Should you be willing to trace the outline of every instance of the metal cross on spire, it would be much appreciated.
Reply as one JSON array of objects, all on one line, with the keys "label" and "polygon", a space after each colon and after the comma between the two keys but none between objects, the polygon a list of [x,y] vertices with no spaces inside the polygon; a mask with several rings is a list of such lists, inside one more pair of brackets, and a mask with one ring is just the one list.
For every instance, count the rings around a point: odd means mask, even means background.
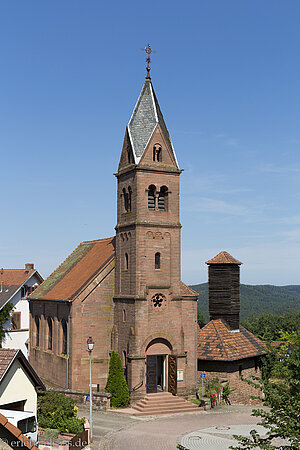
[{"label": "metal cross on spire", "polygon": [[146,69],[148,73],[147,74],[147,78],[149,77],[150,79],[150,75],[149,73],[151,69],[150,67],[151,59],[150,55],[153,53],[156,53],[156,51],[151,49],[150,43],[148,43],[147,46],[146,46],[140,50],[142,50],[145,51],[147,55],[146,61],[147,65]]}]

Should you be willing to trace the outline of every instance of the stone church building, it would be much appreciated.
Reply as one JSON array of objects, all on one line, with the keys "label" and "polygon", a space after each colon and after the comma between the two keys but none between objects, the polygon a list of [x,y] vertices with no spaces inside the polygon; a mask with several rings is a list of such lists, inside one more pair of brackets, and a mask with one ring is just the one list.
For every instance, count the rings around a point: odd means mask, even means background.
[{"label": "stone church building", "polygon": [[168,131],[156,97],[148,70],[146,79],[126,130],[117,173],[117,213],[116,236],[105,239],[83,242],[66,259],[29,297],[31,320],[30,343],[30,362],[44,380],[54,386],[71,389],[87,389],[89,385],[89,358],[86,341],[90,335],[95,342],[92,356],[92,380],[103,391],[107,380],[110,352],[115,349],[121,357],[132,399],[138,399],[149,393],[165,391],[185,395],[196,390],[197,380],[197,294],[180,280],[180,252],[179,181],[181,173]]}]

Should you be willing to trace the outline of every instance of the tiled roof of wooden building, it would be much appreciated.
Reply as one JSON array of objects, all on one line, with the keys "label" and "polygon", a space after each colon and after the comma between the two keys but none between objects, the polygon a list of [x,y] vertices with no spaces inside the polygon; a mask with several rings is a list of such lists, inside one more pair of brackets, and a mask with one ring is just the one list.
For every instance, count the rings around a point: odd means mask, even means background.
[{"label": "tiled roof of wooden building", "polygon": [[235,264],[239,265],[243,264],[243,263],[239,261],[232,256],[227,252],[226,251],[222,251],[217,255],[215,257],[208,261],[206,261],[206,264],[210,265],[211,264]]},{"label": "tiled roof of wooden building", "polygon": [[263,355],[266,353],[264,343],[258,338],[241,326],[239,330],[233,330],[233,332],[221,318],[216,320],[212,320],[202,328],[198,330],[198,336],[197,355],[198,359],[205,360],[230,361]]}]

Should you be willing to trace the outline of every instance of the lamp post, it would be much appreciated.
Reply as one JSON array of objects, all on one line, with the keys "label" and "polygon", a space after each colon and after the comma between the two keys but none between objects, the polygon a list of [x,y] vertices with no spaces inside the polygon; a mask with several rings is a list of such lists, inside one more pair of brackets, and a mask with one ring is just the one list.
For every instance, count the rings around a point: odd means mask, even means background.
[{"label": "lamp post", "polygon": [[93,436],[93,432],[92,413],[92,379],[91,360],[91,353],[94,347],[94,342],[92,337],[90,336],[87,340],[87,344],[88,348],[87,351],[89,352],[90,368],[90,439],[92,443]]}]

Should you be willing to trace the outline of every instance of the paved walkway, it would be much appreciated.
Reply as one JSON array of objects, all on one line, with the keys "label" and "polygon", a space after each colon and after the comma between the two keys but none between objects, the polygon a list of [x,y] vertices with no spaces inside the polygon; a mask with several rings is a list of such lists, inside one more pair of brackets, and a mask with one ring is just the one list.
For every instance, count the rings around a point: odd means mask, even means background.
[{"label": "paved walkway", "polygon": [[[139,418],[116,412],[93,412],[94,440],[91,448],[97,450],[175,450],[178,442],[192,450],[200,449],[213,450],[227,449],[232,444],[231,439],[232,434],[247,434],[259,420],[251,415],[252,407],[242,406],[219,406],[207,412],[201,411],[194,413],[159,416],[148,418]],[[79,414],[88,417],[88,410],[80,410]]]}]

